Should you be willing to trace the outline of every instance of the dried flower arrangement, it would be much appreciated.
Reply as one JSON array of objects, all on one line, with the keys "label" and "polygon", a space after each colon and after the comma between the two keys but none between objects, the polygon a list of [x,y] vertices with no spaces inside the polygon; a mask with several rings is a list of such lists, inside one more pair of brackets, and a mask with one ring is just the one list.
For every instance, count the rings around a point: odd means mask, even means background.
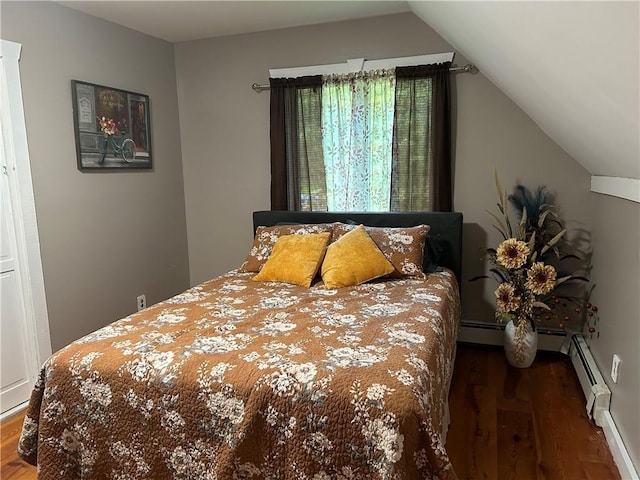
[{"label": "dried flower arrangement", "polygon": [[[523,322],[529,322],[532,329],[558,328],[570,331],[582,331],[591,335],[597,332],[598,309],[588,301],[594,286],[585,288],[590,281],[584,274],[590,269],[579,256],[566,250],[565,234],[567,230],[555,211],[553,195],[543,186],[538,186],[534,192],[521,185],[516,186],[511,195],[502,190],[497,173],[494,173],[500,215],[488,211],[495,221],[494,226],[504,239],[496,249],[490,248],[486,250],[486,257],[491,265],[490,275],[480,275],[471,280],[489,278],[497,281],[495,318],[499,322],[512,319],[516,328]],[[509,204],[517,212],[517,229],[512,227],[509,212]],[[566,265],[571,262],[573,271],[568,271]]]}]

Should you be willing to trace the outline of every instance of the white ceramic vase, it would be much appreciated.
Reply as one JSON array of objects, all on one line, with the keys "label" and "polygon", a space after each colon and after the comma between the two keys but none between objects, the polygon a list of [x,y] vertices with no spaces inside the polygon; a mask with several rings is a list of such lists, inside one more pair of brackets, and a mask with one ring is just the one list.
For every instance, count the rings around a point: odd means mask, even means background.
[{"label": "white ceramic vase", "polygon": [[533,362],[536,356],[538,341],[538,333],[532,327],[530,322],[526,321],[520,322],[517,328],[512,321],[509,321],[505,327],[504,348],[507,361],[510,365],[519,368],[528,368]]}]

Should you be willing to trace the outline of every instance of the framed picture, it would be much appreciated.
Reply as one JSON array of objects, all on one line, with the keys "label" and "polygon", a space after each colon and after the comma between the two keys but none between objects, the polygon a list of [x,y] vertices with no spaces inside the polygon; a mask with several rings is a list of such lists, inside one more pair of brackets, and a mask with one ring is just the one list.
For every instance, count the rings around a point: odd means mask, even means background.
[{"label": "framed picture", "polygon": [[82,171],[122,171],[130,169],[152,169],[152,155],[150,129],[149,97],[146,95],[76,80],[71,80],[72,92],[74,123],[78,169]]}]

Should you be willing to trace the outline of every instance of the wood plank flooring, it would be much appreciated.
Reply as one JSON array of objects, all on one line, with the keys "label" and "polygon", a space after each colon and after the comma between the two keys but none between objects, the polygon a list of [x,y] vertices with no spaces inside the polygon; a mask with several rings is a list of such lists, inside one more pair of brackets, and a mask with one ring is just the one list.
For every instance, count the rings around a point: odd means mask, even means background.
[{"label": "wood plank flooring", "polygon": [[[522,370],[507,366],[501,349],[459,345],[450,397],[451,422],[447,442],[447,449],[460,480],[616,480],[620,478],[601,430],[589,421],[585,412],[585,401],[569,359],[560,355],[540,352],[532,367]],[[36,469],[17,458],[16,448],[23,420],[23,414],[19,414],[1,423],[0,479],[6,480],[36,480]]]},{"label": "wood plank flooring", "polygon": [[502,349],[459,345],[450,394],[451,423],[447,440],[447,450],[460,480],[516,480],[616,480],[620,477],[607,445],[602,430],[588,420],[585,409],[585,400],[570,360],[562,355],[540,351],[534,363],[529,369],[518,369],[507,365]]},{"label": "wood plank flooring", "polygon": [[0,479],[5,480],[36,480],[36,468],[28,464],[19,458],[17,454],[17,446],[24,418],[24,413],[14,415],[0,424]]}]

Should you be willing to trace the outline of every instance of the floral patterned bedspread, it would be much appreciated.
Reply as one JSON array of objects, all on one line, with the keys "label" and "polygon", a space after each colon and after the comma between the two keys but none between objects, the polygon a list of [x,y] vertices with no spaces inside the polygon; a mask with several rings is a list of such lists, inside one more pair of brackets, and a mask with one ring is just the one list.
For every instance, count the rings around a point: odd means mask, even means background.
[{"label": "floral patterned bedspread", "polygon": [[284,284],[252,282],[250,274],[233,271],[88,335],[54,354],[43,366],[29,404],[19,446],[19,456],[39,467],[39,480],[82,479],[203,479],[343,480],[358,479],[456,479],[441,437],[443,413],[453,366],[459,318],[459,301],[456,279],[447,271],[420,278],[381,281],[337,290],[328,290],[320,282],[309,289]]}]

